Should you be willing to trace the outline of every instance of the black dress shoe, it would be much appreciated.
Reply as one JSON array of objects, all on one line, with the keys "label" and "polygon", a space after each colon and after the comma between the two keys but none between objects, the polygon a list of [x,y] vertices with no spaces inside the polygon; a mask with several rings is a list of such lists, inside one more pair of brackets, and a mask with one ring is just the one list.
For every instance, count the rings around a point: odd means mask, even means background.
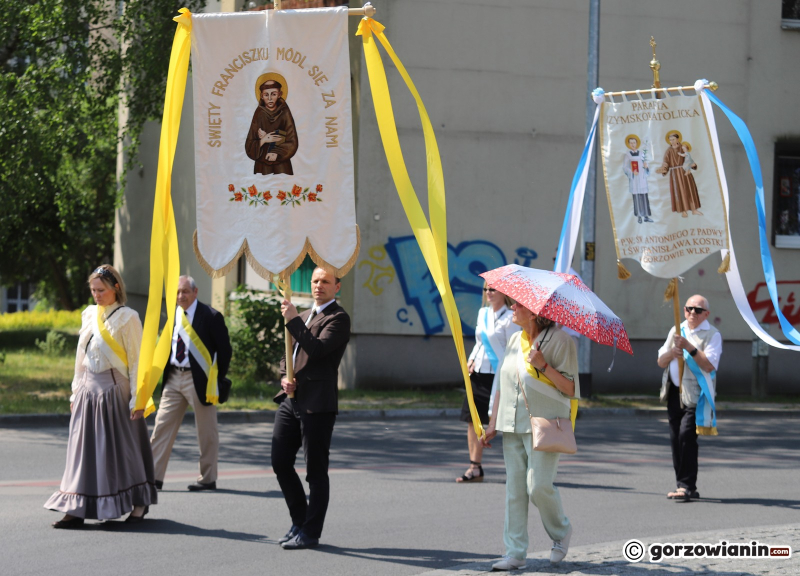
[{"label": "black dress shoe", "polygon": [[198,482],[188,486],[188,491],[193,491],[216,490],[216,482],[206,483],[202,483]]},{"label": "black dress shoe", "polygon": [[134,516],[132,512],[128,516],[125,521],[125,523],[139,523],[143,522],[145,516],[149,511],[149,506],[145,506],[145,507],[141,516]]},{"label": "black dress shoe", "polygon": [[51,527],[58,529],[69,529],[82,528],[84,525],[84,518],[74,517],[67,520],[62,519],[53,523]]},{"label": "black dress shoe", "polygon": [[312,538],[308,536],[301,530],[300,530],[295,537],[281,544],[282,548],[288,550],[295,550],[313,548],[319,545],[319,538]]},{"label": "black dress shoe", "polygon": [[296,537],[300,530],[300,526],[292,525],[289,531],[281,538],[278,541],[279,544],[282,544]]},{"label": "black dress shoe", "polygon": [[159,480],[155,480],[154,483],[157,490],[162,490],[163,488],[163,481]]}]

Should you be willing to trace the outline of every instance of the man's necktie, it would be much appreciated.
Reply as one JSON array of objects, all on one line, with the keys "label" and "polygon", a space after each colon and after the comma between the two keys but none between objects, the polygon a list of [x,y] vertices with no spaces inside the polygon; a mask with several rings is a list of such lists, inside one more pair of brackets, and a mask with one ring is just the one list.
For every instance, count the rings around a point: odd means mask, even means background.
[{"label": "man's necktie", "polygon": [[185,358],[185,344],[182,339],[180,335],[178,335],[176,346],[175,359],[178,363],[182,363]]},{"label": "man's necktie", "polygon": [[316,306],[312,311],[312,312],[307,321],[306,322],[306,326],[309,326],[318,312]]},{"label": "man's necktie", "polygon": [[[313,319],[317,314],[318,312],[316,307],[314,307],[311,313],[305,323],[306,326],[308,327],[313,320]],[[299,347],[299,343],[295,340],[293,348],[293,363],[295,359],[297,351]]]}]

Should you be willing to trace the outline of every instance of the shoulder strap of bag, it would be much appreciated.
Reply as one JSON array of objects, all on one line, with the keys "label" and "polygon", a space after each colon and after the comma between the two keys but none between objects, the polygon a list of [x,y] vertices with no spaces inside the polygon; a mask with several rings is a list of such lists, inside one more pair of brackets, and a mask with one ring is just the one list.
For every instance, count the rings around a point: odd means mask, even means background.
[{"label": "shoulder strap of bag", "polygon": [[[124,307],[126,306],[124,305],[120,305],[119,307],[114,310],[106,317],[106,321],[107,321],[119,310]],[[85,353],[87,353],[89,344],[92,340],[94,333],[92,333],[87,341],[85,349]]]}]

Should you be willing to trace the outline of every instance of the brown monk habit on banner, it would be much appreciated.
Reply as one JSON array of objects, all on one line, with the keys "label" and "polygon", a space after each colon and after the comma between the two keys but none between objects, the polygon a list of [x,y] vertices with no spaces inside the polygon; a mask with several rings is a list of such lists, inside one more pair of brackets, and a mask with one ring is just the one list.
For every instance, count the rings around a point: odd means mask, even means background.
[{"label": "brown monk habit on banner", "polygon": [[[684,169],[684,163],[685,155],[681,155],[681,134],[675,131],[668,134],[670,146],[665,153],[662,166],[655,171],[665,176],[669,173],[669,178],[671,198],[671,207],[673,212],[680,212],[683,217],[688,217],[687,212],[691,211],[693,215],[703,215],[699,210],[701,206],[697,187],[693,175]],[[697,169],[696,163],[691,163],[691,170]]]}]

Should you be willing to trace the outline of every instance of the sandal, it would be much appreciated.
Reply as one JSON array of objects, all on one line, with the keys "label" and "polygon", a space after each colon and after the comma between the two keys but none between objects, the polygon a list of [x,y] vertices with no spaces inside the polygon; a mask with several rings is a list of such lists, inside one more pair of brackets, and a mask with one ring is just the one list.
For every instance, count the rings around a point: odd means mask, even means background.
[{"label": "sandal", "polygon": [[[480,462],[469,461],[471,465],[469,470],[464,474],[460,477],[456,479],[456,483],[462,483],[483,482],[484,478],[484,472]],[[480,473],[478,475],[474,474],[474,470],[476,470]]]},{"label": "sandal", "polygon": [[687,489],[683,487],[678,487],[676,491],[667,493],[667,499],[672,499],[681,502],[687,502],[693,499],[698,499],[700,496],[696,490],[691,492]]}]

